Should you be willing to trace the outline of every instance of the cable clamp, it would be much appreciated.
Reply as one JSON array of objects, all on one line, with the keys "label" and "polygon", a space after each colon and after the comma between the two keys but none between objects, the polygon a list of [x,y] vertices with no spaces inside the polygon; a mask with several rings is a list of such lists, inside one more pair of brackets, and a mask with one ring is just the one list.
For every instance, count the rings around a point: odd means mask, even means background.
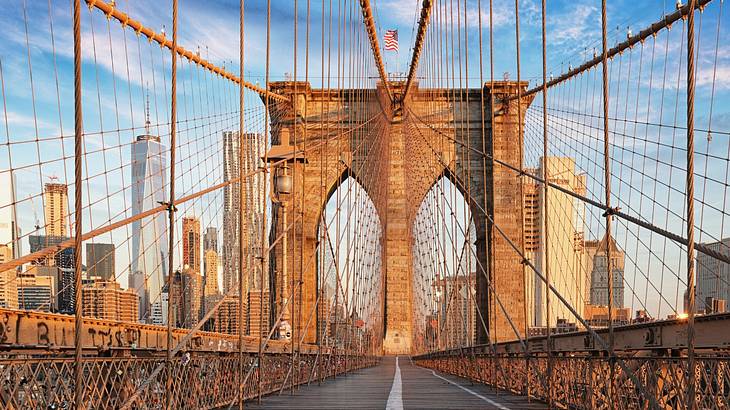
[{"label": "cable clamp", "polygon": [[523,257],[521,261],[521,264],[524,265],[528,265],[529,263],[529,262],[528,258],[524,257]]},{"label": "cable clamp", "polygon": [[621,208],[619,207],[613,207],[615,208],[608,207],[605,211],[602,216],[605,217],[609,216],[610,215],[612,216],[616,214],[620,211]]},{"label": "cable clamp", "polygon": [[178,210],[176,206],[170,202],[158,201],[159,204],[165,206],[166,210],[169,212],[177,212],[177,210]]}]

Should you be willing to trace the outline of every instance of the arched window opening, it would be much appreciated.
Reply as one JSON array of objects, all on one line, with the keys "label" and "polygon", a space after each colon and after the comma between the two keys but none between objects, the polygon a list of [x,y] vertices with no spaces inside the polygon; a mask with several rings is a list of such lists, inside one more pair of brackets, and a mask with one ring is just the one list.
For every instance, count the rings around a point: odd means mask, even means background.
[{"label": "arched window opening", "polygon": [[323,345],[344,348],[364,347],[377,341],[382,327],[382,300],[381,242],[382,230],[379,217],[374,204],[360,183],[351,177],[346,177],[330,196],[322,213],[318,229],[318,244],[316,252],[317,268],[317,338]]},{"label": "arched window opening", "polygon": [[416,214],[413,225],[413,273],[414,317],[421,318],[415,324],[415,342],[417,351],[430,351],[472,345],[475,341],[477,329],[481,322],[476,301],[476,278],[482,271],[477,261],[476,244],[476,229],[467,200],[452,180],[445,176],[437,181],[425,196]]}]

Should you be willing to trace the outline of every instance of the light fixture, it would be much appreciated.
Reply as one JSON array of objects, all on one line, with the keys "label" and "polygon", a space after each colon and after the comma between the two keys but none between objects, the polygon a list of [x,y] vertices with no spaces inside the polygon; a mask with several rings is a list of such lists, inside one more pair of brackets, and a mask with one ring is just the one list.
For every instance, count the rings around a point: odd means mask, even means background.
[{"label": "light fixture", "polygon": [[291,175],[289,175],[288,170],[289,168],[288,163],[284,162],[281,166],[276,167],[276,171],[274,184],[274,188],[277,196],[284,194],[289,194],[292,192],[293,184],[293,179]]},{"label": "light fixture", "polygon": [[299,162],[306,162],[303,151],[295,145],[290,144],[289,135],[289,129],[284,128],[279,131],[279,143],[272,146],[266,156],[267,161],[274,166],[274,171],[272,174],[275,200],[280,200],[279,195],[292,193],[294,185],[293,178],[289,173],[290,163]]}]

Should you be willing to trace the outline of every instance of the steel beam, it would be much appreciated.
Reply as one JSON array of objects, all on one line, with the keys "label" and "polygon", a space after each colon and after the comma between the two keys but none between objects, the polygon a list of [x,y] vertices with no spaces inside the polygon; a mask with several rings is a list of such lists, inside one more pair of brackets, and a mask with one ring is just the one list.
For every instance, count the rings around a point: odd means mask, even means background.
[{"label": "steel beam", "polygon": [[[75,338],[74,333],[74,316],[0,308],[0,355],[12,353],[33,352],[61,353],[73,351]],[[164,354],[167,348],[166,326],[161,326],[84,317],[83,321],[82,346],[87,355],[105,352],[143,352]],[[188,343],[185,350],[203,352],[238,353],[238,335],[199,331]],[[290,343],[271,339],[267,346],[266,353],[289,353]],[[244,336],[244,352],[256,352],[258,348],[258,337]],[[181,329],[173,329],[173,346],[175,346],[189,333],[190,329]],[[301,353],[316,353],[317,349],[314,345],[302,344]]]},{"label": "steel beam", "polygon": [[[615,351],[631,352],[651,350],[682,350],[687,348],[687,326],[686,319],[672,319],[634,324],[614,328],[615,338]],[[730,312],[697,316],[695,321],[696,337],[695,343],[696,349],[713,349],[726,350],[730,349]],[[590,332],[585,331],[550,335],[551,353],[568,355],[573,354],[604,352],[605,348],[594,340]],[[517,354],[522,352],[521,341],[511,341],[494,344],[497,354]],[[531,336],[529,340],[529,349],[532,354],[547,353],[547,336]],[[484,344],[465,349],[476,355],[487,355],[492,354],[492,348],[488,345]],[[418,356],[418,358],[452,354],[464,355],[463,349],[455,349]],[[593,328],[597,335],[604,338],[608,332],[608,328],[599,329]]]}]

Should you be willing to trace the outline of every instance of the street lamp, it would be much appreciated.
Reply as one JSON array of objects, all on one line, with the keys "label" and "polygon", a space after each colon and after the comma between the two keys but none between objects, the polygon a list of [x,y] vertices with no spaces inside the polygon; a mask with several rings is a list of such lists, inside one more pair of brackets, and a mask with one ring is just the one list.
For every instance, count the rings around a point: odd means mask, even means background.
[{"label": "street lamp", "polygon": [[288,303],[287,283],[288,279],[288,234],[286,230],[288,225],[287,210],[288,200],[293,191],[294,179],[289,173],[290,165],[297,162],[305,162],[304,153],[294,145],[289,144],[289,128],[282,128],[279,133],[279,144],[272,145],[267,155],[268,161],[274,168],[271,174],[273,191],[272,200],[280,205],[281,210],[283,231],[282,246],[282,272],[280,305],[282,310],[281,319],[278,327],[279,339],[288,340],[292,338],[292,328],[289,322],[289,309],[285,308]]},{"label": "street lamp", "polygon": [[288,162],[285,162],[277,166],[276,166],[274,174],[274,188],[275,196],[278,202],[283,203],[281,195],[286,195],[291,194],[293,187],[293,180],[292,176],[288,174],[289,167],[290,169]]}]

